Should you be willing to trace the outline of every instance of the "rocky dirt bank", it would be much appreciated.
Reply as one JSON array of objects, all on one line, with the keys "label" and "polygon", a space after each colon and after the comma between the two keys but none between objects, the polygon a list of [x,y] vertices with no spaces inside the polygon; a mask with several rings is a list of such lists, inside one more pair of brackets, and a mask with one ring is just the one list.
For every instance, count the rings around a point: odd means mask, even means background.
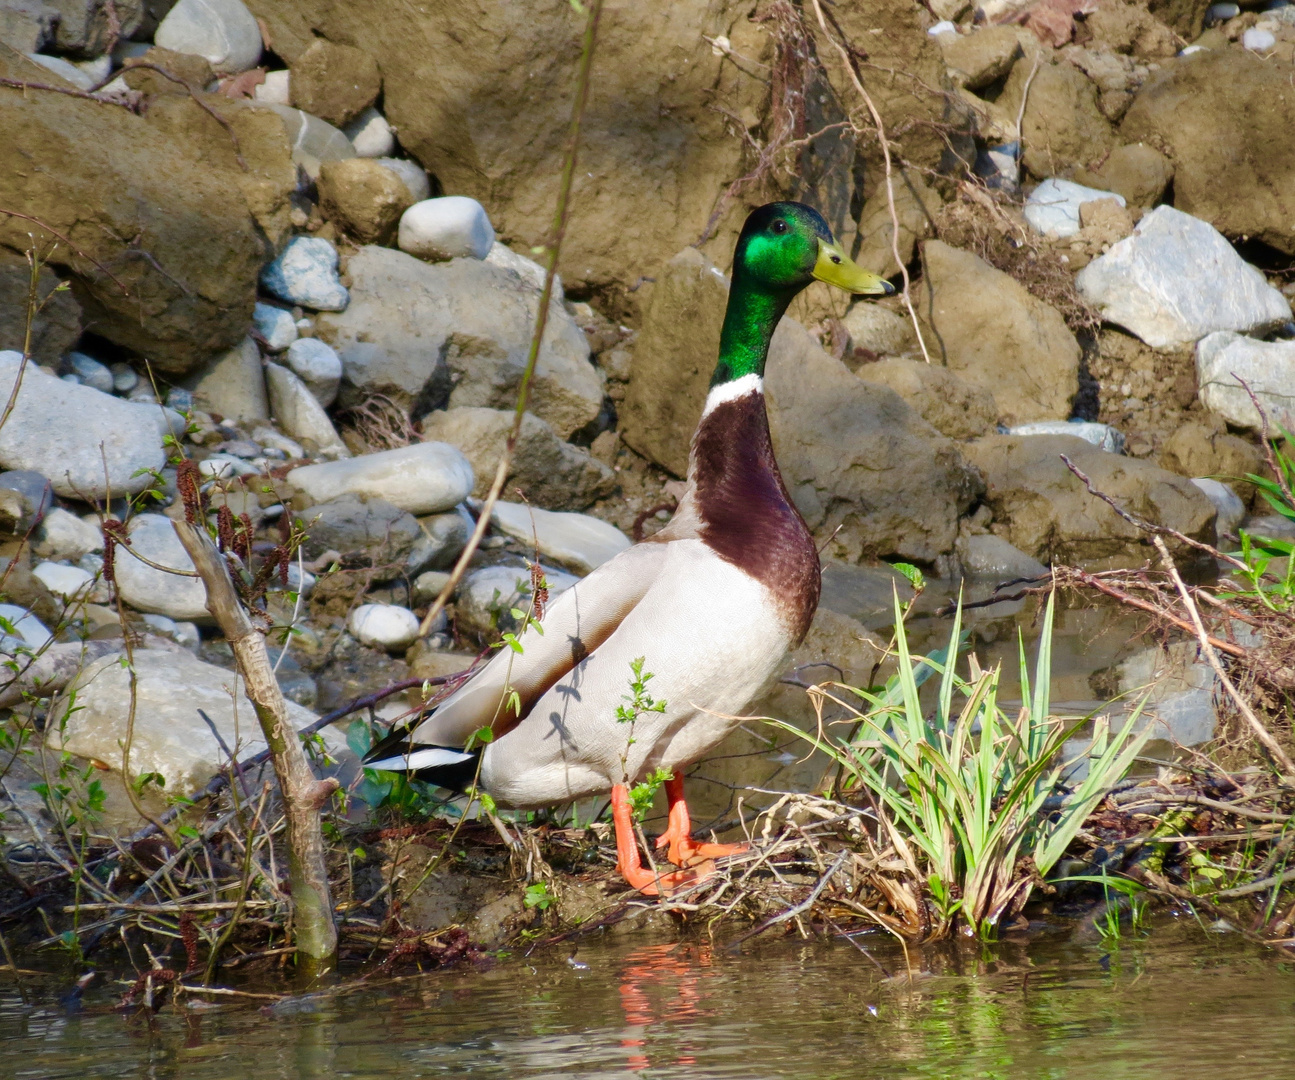
[{"label": "rocky dirt bank", "polygon": [[[894,560],[949,580],[1036,577],[1055,561],[1096,569],[1135,566],[1153,555],[1147,537],[1085,491],[1061,453],[1134,513],[1197,540],[1221,544],[1264,505],[1244,475],[1263,471],[1250,387],[1276,423],[1295,423],[1295,159],[1288,122],[1295,80],[1295,6],[1064,0],[893,0],[835,5],[825,33],[812,2],[617,8],[605,16],[561,273],[505,498],[446,618],[421,637],[418,623],[464,546],[501,451],[538,304],[582,20],[568,6],[316,4],[233,0],[0,0],[0,127],[8,140],[0,186],[0,523],[10,745],[63,750],[105,772],[108,820],[122,826],[204,781],[234,751],[255,749],[227,644],[213,631],[197,580],[168,520],[182,515],[180,458],[194,462],[211,512],[252,561],[298,529],[303,555],[261,582],[281,683],[303,722],[379,685],[457,672],[510,625],[537,553],[554,594],[671,516],[716,349],[733,238],[749,206],[784,196],[815,203],[860,262],[909,286],[912,307],[806,292],[776,335],[767,376],[773,435],[787,484],[830,564],[887,607]],[[827,661],[864,680],[879,657],[858,603],[830,587],[813,632],[788,669]],[[18,755],[6,787],[5,829],[21,845],[54,814]],[[879,110],[893,162],[890,187],[876,131],[843,55]],[[802,693],[784,684],[763,707],[810,720]],[[340,732],[324,740],[349,781],[355,762]]]}]

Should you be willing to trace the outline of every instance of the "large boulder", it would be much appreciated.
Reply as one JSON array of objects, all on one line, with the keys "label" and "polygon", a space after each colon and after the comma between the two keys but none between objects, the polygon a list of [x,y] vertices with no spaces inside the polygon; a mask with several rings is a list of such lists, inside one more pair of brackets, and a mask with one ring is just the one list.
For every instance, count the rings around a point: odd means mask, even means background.
[{"label": "large boulder", "polygon": [[924,279],[920,314],[928,325],[927,344],[933,355],[966,382],[992,392],[1001,416],[1010,423],[1067,418],[1077,389],[1081,349],[1059,313],[1009,276],[974,254],[933,239],[923,245]]},{"label": "large boulder", "polygon": [[[364,393],[383,393],[421,413],[444,404],[504,408],[512,406],[527,356],[540,294],[513,272],[470,257],[432,264],[392,249],[366,245],[349,259],[346,270],[351,282],[351,300],[345,312],[321,314],[317,322],[317,335],[334,346],[344,365],[343,402]],[[597,417],[603,405],[601,377],[590,362],[586,337],[558,301],[553,301],[531,388],[528,407],[565,438]]]},{"label": "large boulder", "polygon": [[[255,300],[257,271],[288,222],[288,196],[295,183],[282,123],[262,110],[212,98],[209,102],[233,124],[249,172],[240,167],[230,135],[192,100],[160,94],[158,108],[141,117],[130,110],[59,93],[0,88],[0,126],[11,167],[0,170],[0,206],[36,219],[71,240],[71,246],[24,217],[0,216],[0,243],[19,253],[36,244],[60,273],[70,274],[75,292],[97,334],[149,357],[158,372],[178,375],[215,352],[236,345],[246,333]],[[0,75],[44,82],[50,73],[26,61],[0,57]]]},{"label": "large boulder", "polygon": [[1099,163],[1110,150],[1114,141],[1112,129],[1098,107],[1096,87],[1083,72],[1067,63],[1042,63],[1031,77],[1032,64],[1015,63],[996,104],[1014,118],[1018,114],[1023,95],[1026,103],[1020,133],[1024,146],[1022,162],[1031,173],[1040,178],[1056,176],[1074,168]]},{"label": "large boulder", "polygon": [[1225,238],[1205,221],[1163,204],[1142,217],[1133,234],[1112,245],[1110,250],[1083,268],[1076,277],[1077,290],[1108,320],[1132,332],[1153,348],[1172,348],[1190,344],[1216,331],[1266,332],[1291,319],[1290,302],[1268,283],[1260,271],[1243,260]]},{"label": "large boulder", "polygon": [[[812,530],[823,540],[834,536],[832,553],[853,562],[868,554],[930,560],[952,548],[958,516],[974,497],[977,481],[964,465],[954,445],[923,420],[893,390],[863,382],[827,353],[795,321],[784,318],[774,336],[765,377],[773,445],[788,489]],[[686,473],[689,440],[700,416],[716,355],[728,288],[727,280],[694,249],[687,249],[666,265],[635,347],[631,380],[621,414],[621,435],[631,447],[678,475]]]},{"label": "large boulder", "polygon": [[987,484],[984,500],[993,511],[996,531],[1013,546],[1040,560],[1107,566],[1136,564],[1155,556],[1150,537],[1117,515],[1108,505],[1091,494],[1061,460],[1062,453],[1090,478],[1097,489],[1114,498],[1123,508],[1156,524],[1170,527],[1198,540],[1213,542],[1216,511],[1208,497],[1187,478],[1174,475],[1148,462],[1101,451],[1082,439],[1064,435],[1013,436],[991,435],[963,447],[969,461],[979,469]]},{"label": "large boulder", "polygon": [[1163,152],[1174,164],[1173,202],[1176,208],[1208,221],[1227,236],[1256,238],[1288,254],[1295,254],[1295,142],[1290,137],[1290,112],[1295,66],[1290,61],[1237,48],[1207,49],[1166,64],[1145,82],[1124,119],[1120,132],[1128,142],[1143,141]]},{"label": "large boulder", "polygon": [[[549,424],[529,412],[525,414],[504,490],[509,495],[520,490],[532,504],[551,510],[581,510],[615,490],[616,478],[612,470],[584,449],[562,441]],[[515,414],[510,410],[464,407],[427,414],[421,421],[425,438],[455,445],[471,463],[476,480],[473,495],[484,497],[492,485]]]},{"label": "large boulder", "polygon": [[970,385],[949,369],[911,357],[889,357],[862,365],[855,372],[863,381],[889,387],[896,392],[929,423],[944,435],[957,439],[975,438],[990,431],[996,426],[998,411],[993,395],[983,387]]},{"label": "large boulder", "polygon": [[[0,430],[0,468],[36,471],[50,480],[56,493],[66,498],[93,499],[137,493],[152,484],[152,471],[161,469],[167,460],[162,441],[171,430],[161,407],[126,401],[91,388],[55,378],[29,361],[11,413]],[[17,380],[21,362],[21,353],[0,351],[0,386],[6,401]]]},{"label": "large boulder", "polygon": [[[228,764],[226,746],[242,758],[266,748],[254,710],[235,672],[203,662],[185,650],[135,650],[133,672],[116,653],[89,664],[58,701],[59,717],[52,715],[46,738],[48,746],[101,762],[121,772],[129,739],[129,780],[152,772],[163,777],[165,793],[178,796],[192,793]],[[293,701],[286,702],[288,716],[293,729],[304,729],[316,716]],[[340,732],[325,728],[322,736],[332,755],[346,752]],[[220,733],[221,744],[199,711],[204,712]]]}]

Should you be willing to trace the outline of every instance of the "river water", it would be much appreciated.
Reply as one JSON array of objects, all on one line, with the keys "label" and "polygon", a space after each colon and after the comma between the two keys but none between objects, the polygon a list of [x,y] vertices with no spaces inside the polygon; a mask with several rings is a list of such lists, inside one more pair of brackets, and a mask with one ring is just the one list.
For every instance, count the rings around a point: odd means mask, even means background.
[{"label": "river water", "polygon": [[1295,968],[1234,934],[1216,934],[1189,919],[1160,915],[1146,938],[1104,942],[1085,924],[1060,924],[986,948],[966,943],[911,951],[912,980],[898,944],[875,935],[863,936],[872,960],[846,942],[755,941],[736,954],[718,945],[585,941],[571,966],[569,948],[494,960],[489,967],[417,975],[359,990],[326,993],[268,1008],[244,1001],[196,1010],[165,1009],[153,1018],[112,1011],[123,989],[104,978],[74,1013],[57,1003],[69,976],[26,976],[26,1003],[8,975],[0,976],[0,1075],[13,1078],[182,1077],[186,1080],[445,1077],[528,1078],[640,1076],[680,1078],[929,1078],[941,1080],[1148,1080],[1262,1080],[1295,1076]]}]

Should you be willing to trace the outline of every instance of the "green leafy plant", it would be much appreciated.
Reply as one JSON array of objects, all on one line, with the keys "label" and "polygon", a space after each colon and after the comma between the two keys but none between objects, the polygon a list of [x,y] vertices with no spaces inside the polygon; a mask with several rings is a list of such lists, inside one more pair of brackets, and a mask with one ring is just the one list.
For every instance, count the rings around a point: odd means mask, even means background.
[{"label": "green leafy plant", "polygon": [[[871,802],[909,877],[908,910],[922,920],[923,891],[939,914],[928,936],[941,937],[958,925],[983,938],[992,939],[1000,922],[1017,914],[1034,888],[1059,860],[1087,816],[1113,784],[1124,775],[1151,733],[1132,734],[1142,707],[1137,707],[1119,733],[1112,733],[1104,717],[1096,717],[1087,754],[1088,774],[1071,788],[1063,782],[1062,748],[1089,720],[1066,723],[1050,715],[1051,640],[1055,601],[1047,601],[1032,686],[1023,639],[1019,644],[1022,705],[1014,720],[999,704],[1000,670],[981,671],[973,656],[968,657],[969,679],[957,675],[962,611],[956,614],[947,652],[914,660],[909,652],[900,603],[895,597],[897,672],[879,693],[845,686],[840,689],[863,702],[843,724],[852,734],[838,739],[828,730],[808,733],[778,720],[771,723],[812,743],[841,767],[847,793],[864,794]],[[918,685],[926,672],[941,676],[932,709],[923,706]]]},{"label": "green leafy plant", "polygon": [[537,909],[541,911],[547,910],[553,902],[553,898],[545,881],[538,881],[527,886],[524,892],[523,899],[524,906],[528,909]]},{"label": "green leafy plant", "polygon": [[[628,727],[625,747],[620,756],[622,768],[622,782],[629,785],[628,758],[630,749],[635,743],[634,732],[635,724],[642,715],[650,713],[664,713],[668,702],[655,700],[648,691],[647,686],[654,674],[644,671],[645,657],[639,657],[631,661],[630,695],[623,695],[624,704],[616,707],[616,721]],[[655,793],[655,787],[647,798],[648,804]],[[670,777],[666,776],[659,781],[658,785]]]}]

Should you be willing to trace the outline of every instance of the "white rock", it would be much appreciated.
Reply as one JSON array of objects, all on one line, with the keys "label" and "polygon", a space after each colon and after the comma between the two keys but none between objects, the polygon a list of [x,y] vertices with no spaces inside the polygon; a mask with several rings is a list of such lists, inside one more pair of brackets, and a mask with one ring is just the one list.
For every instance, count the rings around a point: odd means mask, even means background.
[{"label": "white rock", "polygon": [[[188,794],[229,763],[225,752],[197,710],[207,713],[225,743],[240,758],[264,749],[264,741],[251,704],[234,672],[202,661],[182,650],[136,650],[135,655],[135,711],[129,761],[132,777],[155,771],[165,778],[165,793]],[[52,714],[46,737],[50,746],[102,762],[121,770],[131,701],[130,671],[120,663],[121,656],[112,654],[88,666],[73,684],[77,709],[64,717]],[[289,724],[298,731],[314,721],[315,715],[289,699],[287,706]],[[345,754],[343,735],[336,729],[326,728],[321,733],[331,756]]]},{"label": "white rock", "polygon": [[[517,274],[522,283],[537,292],[542,290],[547,270],[535,261],[515,252],[497,240],[492,245],[484,260],[487,264],[499,267]],[[555,274],[553,294],[559,301],[565,298],[560,276]]]},{"label": "white rock", "polygon": [[1244,49],[1255,51],[1266,51],[1273,48],[1276,43],[1276,36],[1270,31],[1256,26],[1246,29],[1241,38]]},{"label": "white rock", "polygon": [[112,373],[114,391],[119,394],[127,394],[139,384],[139,375],[129,364],[122,362],[113,363],[110,369]]},{"label": "white rock", "polygon": [[5,639],[0,645],[4,652],[11,652],[13,645],[17,643],[34,650],[43,648],[53,641],[53,636],[38,618],[25,608],[12,604],[0,603],[0,634]]},{"label": "white rock", "polygon": [[1125,198],[1115,193],[1087,187],[1063,179],[1049,178],[1040,183],[1025,202],[1024,215],[1028,223],[1040,233],[1057,237],[1073,236],[1081,230],[1080,207],[1084,203],[1105,199],[1115,199],[1121,207],[1126,206]]},{"label": "white rock", "polygon": [[267,348],[277,353],[287,348],[298,339],[298,332],[290,311],[270,305],[258,302],[254,307],[253,324],[256,331],[264,341]]},{"label": "white rock", "polygon": [[89,599],[95,584],[94,575],[79,567],[56,562],[45,561],[35,566],[32,571],[33,575],[44,584],[51,593],[64,600]]},{"label": "white rock", "polygon": [[363,644],[395,651],[407,648],[418,636],[419,620],[410,609],[394,605],[382,604],[363,604],[354,610],[348,620],[347,630]]},{"label": "white rock", "polygon": [[196,578],[169,573],[146,564],[129,553],[134,550],[159,566],[192,572],[194,567],[175,532],[171,519],[158,514],[140,514],[133,519],[129,528],[130,548],[118,547],[115,558],[115,578],[122,600],[135,610],[165,615],[173,619],[209,621],[204,585]]},{"label": "white rock", "polygon": [[215,453],[198,463],[199,472],[204,479],[230,479],[238,476],[256,475],[260,472],[253,464],[231,454]]},{"label": "white rock", "polygon": [[37,53],[26,54],[29,59],[57,75],[78,89],[86,91],[95,85],[95,81],[90,75],[83,71],[74,64],[61,57],[49,56]]},{"label": "white rock", "polygon": [[43,559],[77,559],[86,553],[103,551],[103,537],[98,526],[63,509],[55,507],[46,511],[33,536],[33,552]]},{"label": "white rock", "polygon": [[1119,430],[1108,424],[1084,421],[1037,421],[1012,427],[1007,432],[1012,435],[1069,435],[1081,438],[1102,450],[1117,454],[1122,453],[1125,441],[1125,437]]},{"label": "white rock", "polygon": [[[138,493],[152,482],[148,472],[163,468],[166,458],[161,441],[169,430],[168,420],[156,405],[149,407],[133,404],[90,388],[69,383],[49,375],[34,364],[28,364],[12,414],[0,430],[0,468],[33,470],[49,478],[57,495],[72,498],[103,498],[110,487],[114,496]],[[22,355],[16,352],[0,352],[0,395],[6,399],[17,377]]]},{"label": "white rock", "polygon": [[251,422],[268,420],[269,416],[266,388],[260,351],[254,339],[248,335],[239,345],[216,356],[184,378],[181,385],[192,392],[193,400],[197,408],[239,421]]},{"label": "white rock", "polygon": [[288,347],[286,357],[288,366],[306,385],[325,409],[332,404],[336,398],[343,370],[341,361],[336,352],[330,345],[316,338],[299,338]]},{"label": "white rock", "polygon": [[958,32],[957,27],[953,22],[946,20],[942,20],[933,25],[927,32],[929,36],[936,37],[947,34],[956,36]]},{"label": "white rock", "polygon": [[1246,516],[1246,511],[1244,503],[1229,485],[1213,478],[1193,478],[1191,482],[1195,485],[1207,496],[1217,509],[1216,533],[1220,539],[1227,533],[1235,534],[1237,529]]},{"label": "white rock", "polygon": [[298,236],[291,240],[282,253],[262,269],[260,279],[262,286],[279,299],[317,310],[340,311],[346,309],[350,294],[337,277],[338,255],[332,243],[323,238]]},{"label": "white rock", "polygon": [[537,543],[540,554],[582,574],[586,574],[632,545],[632,541],[613,525],[586,514],[552,511],[530,507],[524,504],[500,501],[495,504],[491,517],[491,526],[530,545]]},{"label": "white rock", "polygon": [[1046,566],[1000,537],[992,534],[980,534],[967,537],[962,559],[965,568],[972,576],[990,578],[1000,581],[1022,578],[1037,578],[1046,575],[1048,571]]},{"label": "white rock", "polygon": [[1291,320],[1291,305],[1281,293],[1269,285],[1260,271],[1243,261],[1225,238],[1207,223],[1163,204],[1142,217],[1132,235],[1120,241],[1078,273],[1075,283],[1083,296],[1099,308],[1103,318],[1125,328],[1156,349],[1191,344],[1215,331],[1262,332]]},{"label": "white rock", "polygon": [[1196,365],[1200,400],[1205,407],[1234,425],[1259,430],[1263,425],[1258,411],[1237,378],[1244,380],[1261,401],[1273,431],[1279,426],[1295,431],[1295,341],[1263,342],[1231,332],[1221,332],[1208,335],[1197,344]]},{"label": "white rock", "polygon": [[421,259],[438,260],[460,257],[485,258],[495,240],[495,233],[484,208],[477,200],[464,196],[447,196],[439,198],[426,199],[409,207],[401,217],[398,232],[398,248]]},{"label": "white rock", "polygon": [[179,0],[160,23],[154,35],[155,45],[178,52],[199,55],[207,59],[218,74],[235,74],[254,68],[261,57],[262,39],[256,19],[240,0]]},{"label": "white rock", "polygon": [[459,450],[445,443],[430,442],[356,457],[349,460],[309,465],[293,470],[289,475],[289,483],[318,504],[346,494],[364,494],[381,498],[412,514],[431,514],[449,510],[465,499],[473,487],[474,479],[471,465]]},{"label": "white rock", "polygon": [[76,67],[91,79],[93,86],[101,83],[111,74],[113,67],[113,62],[110,55],[105,54],[92,59],[74,62]]},{"label": "white rock", "polygon": [[65,360],[83,384],[104,393],[112,393],[114,389],[114,378],[111,369],[88,355],[78,352],[69,352]]},{"label": "white rock", "polygon": [[428,199],[430,195],[430,181],[426,172],[420,165],[413,161],[388,157],[379,157],[377,162],[396,174],[405,184],[415,203]]},{"label": "white rock", "polygon": [[287,69],[267,71],[262,83],[258,84],[254,89],[254,100],[261,102],[290,106],[290,71]]},{"label": "white rock", "polygon": [[343,132],[319,118],[287,105],[267,101],[259,103],[277,113],[283,122],[288,139],[293,162],[301,167],[312,180],[317,180],[322,163],[356,157],[354,148]]},{"label": "white rock", "polygon": [[395,139],[391,128],[383,115],[374,106],[369,106],[341,130],[350,139],[357,156],[365,158],[383,158],[391,154],[395,147]]},{"label": "white rock", "polygon": [[309,444],[319,454],[329,457],[348,458],[350,453],[318,399],[298,376],[288,368],[272,363],[265,363],[265,374],[270,403],[271,412],[277,424],[293,439]]}]

